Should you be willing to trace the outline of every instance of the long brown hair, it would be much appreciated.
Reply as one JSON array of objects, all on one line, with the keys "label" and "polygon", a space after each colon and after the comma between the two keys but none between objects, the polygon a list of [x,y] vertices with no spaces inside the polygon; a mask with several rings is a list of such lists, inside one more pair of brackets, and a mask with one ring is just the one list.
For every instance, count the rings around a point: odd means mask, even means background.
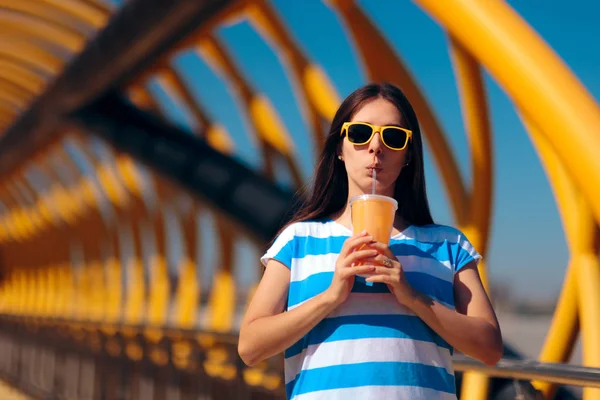
[{"label": "long brown hair", "polygon": [[348,179],[346,170],[342,161],[338,159],[339,149],[343,138],[340,134],[342,124],[350,119],[366,102],[378,98],[383,98],[396,106],[403,118],[403,122],[413,133],[412,140],[409,144],[407,157],[408,165],[404,167],[396,181],[393,197],[398,201],[397,213],[407,224],[421,226],[433,223],[426,192],[422,138],[417,117],[409,101],[400,89],[388,83],[371,83],[354,91],[342,102],[334,117],[310,185],[304,189],[307,194],[286,226],[296,222],[323,219],[343,209],[348,201]]}]

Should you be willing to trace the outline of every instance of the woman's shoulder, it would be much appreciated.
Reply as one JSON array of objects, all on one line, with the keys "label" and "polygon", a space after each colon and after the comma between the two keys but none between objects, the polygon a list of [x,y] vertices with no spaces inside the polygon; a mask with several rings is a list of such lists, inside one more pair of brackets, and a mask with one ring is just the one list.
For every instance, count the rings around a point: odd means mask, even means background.
[{"label": "woman's shoulder", "polygon": [[329,238],[335,239],[339,236],[349,236],[343,232],[346,228],[329,219],[317,219],[291,222],[284,227],[279,233],[261,258],[264,266],[270,258],[276,259],[289,267],[293,258],[298,258],[301,253],[308,251],[314,251],[326,246],[325,242],[329,242]]},{"label": "woman's shoulder", "polygon": [[345,227],[329,218],[320,218],[318,219],[313,219],[301,221],[298,221],[288,224],[285,229],[281,232],[280,236],[284,236],[288,238],[297,237],[295,238],[303,237],[324,238],[332,236],[346,236],[351,232]]},{"label": "woman's shoulder", "polygon": [[415,228],[414,239],[421,244],[432,244],[433,248],[437,248],[441,245],[448,250],[450,258],[454,266],[456,272],[469,262],[473,260],[477,262],[482,258],[465,234],[458,228],[453,226],[437,224],[423,225]]},{"label": "woman's shoulder", "polygon": [[413,235],[416,240],[428,242],[442,242],[459,243],[467,238],[465,235],[459,228],[449,225],[433,223],[419,226],[413,226]]}]

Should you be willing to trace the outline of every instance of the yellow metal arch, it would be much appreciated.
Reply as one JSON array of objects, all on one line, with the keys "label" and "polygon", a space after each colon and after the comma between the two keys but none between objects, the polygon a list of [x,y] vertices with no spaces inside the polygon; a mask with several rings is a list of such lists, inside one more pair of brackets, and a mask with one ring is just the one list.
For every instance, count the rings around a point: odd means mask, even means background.
[{"label": "yellow metal arch", "polygon": [[33,37],[40,41],[52,43],[53,45],[63,47],[71,53],[78,53],[85,42],[85,36],[76,32],[59,28],[54,25],[43,20],[28,17],[9,12],[5,10],[0,10],[0,26],[2,31],[10,32],[16,38],[22,35],[26,37]]},{"label": "yellow metal arch", "polygon": [[[32,20],[41,20],[65,32],[69,32],[76,35],[85,35],[90,33],[93,26],[89,25],[86,21],[74,16],[70,13],[65,11],[61,8],[55,7],[47,3],[33,0],[21,0],[17,2],[6,0],[0,0],[0,12],[6,11],[25,16]],[[83,26],[86,30],[80,30]]]},{"label": "yellow metal arch", "polygon": [[159,71],[159,81],[165,90],[184,102],[186,106],[191,112],[197,123],[202,128],[205,135],[204,139],[214,148],[224,153],[230,153],[233,149],[233,141],[226,130],[222,125],[215,123],[212,119],[202,108],[176,69],[170,67]]},{"label": "yellow metal arch", "polygon": [[2,115],[10,116],[11,115],[17,114],[20,110],[13,102],[0,97],[0,110]]},{"label": "yellow metal arch", "polygon": [[[543,42],[509,6],[500,2],[488,2],[482,3],[457,0],[450,7],[428,0],[417,0],[421,5],[445,26],[461,45],[476,58],[481,60],[514,99],[520,109],[528,115],[532,125],[540,126],[540,134],[547,133],[551,145],[564,162],[568,163],[570,154],[579,154],[586,149],[585,162],[566,164],[594,208],[596,220],[600,222],[600,200],[593,196],[600,180],[600,161],[594,153],[600,148],[600,141],[595,133],[600,127],[600,111],[591,97]],[[487,391],[487,380],[477,375],[465,374],[464,389],[461,398],[470,399],[484,398]],[[567,146],[553,134],[557,130],[568,132],[570,137],[575,136],[578,140],[570,140]],[[599,354],[592,353],[588,358],[597,364],[600,360]],[[589,321],[587,329],[597,329],[600,324],[592,325],[599,321]],[[587,269],[587,276],[593,276],[593,267]],[[564,318],[565,305],[558,308]],[[588,309],[592,314],[584,314],[584,318],[591,318],[593,311]]]},{"label": "yellow metal arch", "polygon": [[273,176],[272,153],[269,148],[274,149],[285,158],[295,186],[299,187],[302,181],[298,168],[292,159],[294,147],[288,132],[276,111],[267,97],[259,93],[255,89],[244,76],[228,52],[216,37],[210,35],[206,35],[200,39],[198,50],[201,54],[217,72],[224,76],[234,90],[248,114],[254,131],[261,142],[263,153],[265,157],[265,173],[269,176]]},{"label": "yellow metal arch", "polygon": [[12,76],[8,75],[9,76],[0,76],[0,85],[6,88],[10,88],[10,90],[17,94],[18,97],[23,97],[25,98],[30,97],[36,94],[36,92],[28,88],[26,83],[24,84],[20,82]]},{"label": "yellow metal arch", "polygon": [[2,59],[0,59],[0,76],[12,78],[14,82],[26,88],[30,91],[36,93],[40,93],[45,86],[46,82],[44,78],[29,69],[24,69],[17,66],[13,63],[9,63]]},{"label": "yellow metal arch", "polygon": [[[485,66],[520,108],[549,140],[551,145],[590,204],[596,221],[600,221],[600,198],[597,194],[597,189],[600,185],[600,158],[597,153],[600,148],[600,111],[592,96],[551,49],[537,34],[508,4],[499,1],[489,2],[479,2],[463,0],[452,0],[445,2],[430,0],[414,0],[420,5],[448,30],[475,57]],[[569,141],[562,140],[562,135],[552,134],[557,131],[569,134]],[[577,162],[571,162],[573,154],[577,154]]]},{"label": "yellow metal arch", "polygon": [[13,60],[19,64],[26,64],[38,70],[47,72],[52,75],[54,75],[61,70],[64,64],[65,60],[54,54],[44,49],[34,45],[25,40],[21,40],[0,41],[0,57],[10,62]]},{"label": "yellow metal arch", "polygon": [[309,59],[295,42],[272,6],[266,0],[246,0],[248,5],[245,11],[250,22],[268,44],[272,46],[280,58],[288,68],[289,76],[297,83],[291,86],[299,89],[300,93],[296,92],[300,105],[305,104],[301,108],[311,124],[315,145],[315,151],[319,152],[324,143],[324,134],[322,126],[322,120],[328,121],[332,120],[337,108],[341,101],[335,88],[323,70]]},{"label": "yellow metal arch", "polygon": [[0,98],[7,102],[12,103],[13,107],[20,110],[24,110],[29,101],[29,99],[24,98],[21,92],[15,89],[13,86],[7,85],[3,82],[0,82]]},{"label": "yellow metal arch", "polygon": [[[599,264],[594,268],[598,270],[586,274],[580,265],[586,258],[586,253],[597,254],[599,242],[594,243],[594,226],[590,227],[593,218],[587,205],[581,202],[581,197],[563,165],[543,135],[528,120],[523,119],[542,161],[558,204],[571,256],[565,277],[562,293],[557,304],[553,320],[540,355],[540,360],[547,362],[567,362],[573,350],[579,326],[588,333],[584,335],[584,362],[599,364],[600,350],[587,342],[598,338],[598,332],[593,331],[600,329],[600,321],[589,320],[590,316],[583,316],[583,310],[578,302],[578,296],[590,296],[585,301],[600,303],[600,300],[594,300],[600,291],[600,279],[594,277],[600,270]],[[557,386],[542,382],[534,382],[535,386],[542,391],[546,398],[552,398]],[[593,314],[600,315],[600,310],[586,310],[595,318]],[[582,285],[581,279],[591,280],[591,282]]]},{"label": "yellow metal arch", "polygon": [[[473,182],[468,205],[468,220],[465,227],[467,235],[482,255],[487,254],[488,242],[492,204],[493,161],[490,121],[482,76],[478,62],[458,43],[451,40],[451,51],[462,107],[464,123],[469,140],[471,157],[471,168]],[[487,280],[484,275],[484,283],[487,287]],[[485,273],[485,268],[481,268],[481,272]]]},{"label": "yellow metal arch", "polygon": [[101,4],[93,2],[86,2],[79,0],[38,0],[38,1],[49,5],[83,21],[92,26],[99,28],[105,25],[109,16],[111,15],[110,9]]},{"label": "yellow metal arch", "polygon": [[22,70],[29,71],[34,74],[38,76],[45,81],[48,81],[52,76],[53,70],[49,69],[46,65],[41,65],[32,60],[28,59],[24,56],[19,57],[9,53],[6,48],[3,50],[0,44],[0,61],[7,65],[14,65],[14,67]]}]

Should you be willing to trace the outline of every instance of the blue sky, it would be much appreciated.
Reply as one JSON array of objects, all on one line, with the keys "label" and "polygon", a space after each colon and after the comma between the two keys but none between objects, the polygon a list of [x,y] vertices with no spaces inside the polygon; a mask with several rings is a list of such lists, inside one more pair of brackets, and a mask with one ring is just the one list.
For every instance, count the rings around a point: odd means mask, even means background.
[{"label": "blue sky", "polygon": [[[495,159],[494,204],[490,248],[486,258],[492,280],[509,282],[516,295],[521,297],[554,298],[560,289],[568,257],[564,234],[551,190],[541,165],[510,100],[492,78],[486,75],[486,85],[491,113]],[[426,95],[447,135],[465,178],[470,181],[468,150],[454,77],[447,46],[447,39],[440,27],[412,2],[391,0],[363,0],[358,2],[384,34],[404,61]],[[597,66],[600,62],[600,24],[596,21],[600,11],[600,2],[573,0],[567,4],[557,0],[513,0],[509,2],[544,38],[563,59],[596,99],[600,99],[600,77]],[[367,81],[365,74],[338,18],[321,0],[273,0],[273,4],[305,52],[326,71],[342,98]],[[218,30],[217,35],[227,47],[252,84],[270,98],[294,140],[304,176],[308,178],[314,165],[314,156],[311,152],[312,144],[307,125],[297,108],[290,84],[277,56],[246,21],[241,21]],[[236,142],[236,157],[254,168],[260,169],[261,161],[245,115],[221,78],[195,53],[186,53],[177,58],[174,64],[183,74],[204,108],[216,120],[225,126]],[[454,224],[443,189],[431,157],[426,150],[426,162],[429,196],[434,216],[438,223]],[[190,120],[185,111],[173,106],[158,86],[152,83],[151,89],[163,103],[165,111],[179,124],[189,126]],[[240,261],[258,257],[257,251],[247,244],[237,248]],[[242,280],[257,279],[256,272],[251,272]],[[202,244],[208,250],[214,245],[205,239]],[[207,250],[204,263],[214,261]],[[286,174],[278,175],[279,182],[286,183]],[[203,220],[204,230],[209,230],[210,220]],[[241,263],[236,266],[242,271],[247,267]]]}]

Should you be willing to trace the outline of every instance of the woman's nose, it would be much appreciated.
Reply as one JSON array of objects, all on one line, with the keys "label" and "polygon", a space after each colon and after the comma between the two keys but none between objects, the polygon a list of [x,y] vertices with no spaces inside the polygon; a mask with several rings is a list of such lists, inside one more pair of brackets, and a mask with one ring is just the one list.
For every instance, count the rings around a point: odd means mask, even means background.
[{"label": "woman's nose", "polygon": [[369,153],[381,154],[382,150],[383,143],[381,143],[381,139],[380,132],[376,131],[373,138],[372,139],[369,144]]}]

